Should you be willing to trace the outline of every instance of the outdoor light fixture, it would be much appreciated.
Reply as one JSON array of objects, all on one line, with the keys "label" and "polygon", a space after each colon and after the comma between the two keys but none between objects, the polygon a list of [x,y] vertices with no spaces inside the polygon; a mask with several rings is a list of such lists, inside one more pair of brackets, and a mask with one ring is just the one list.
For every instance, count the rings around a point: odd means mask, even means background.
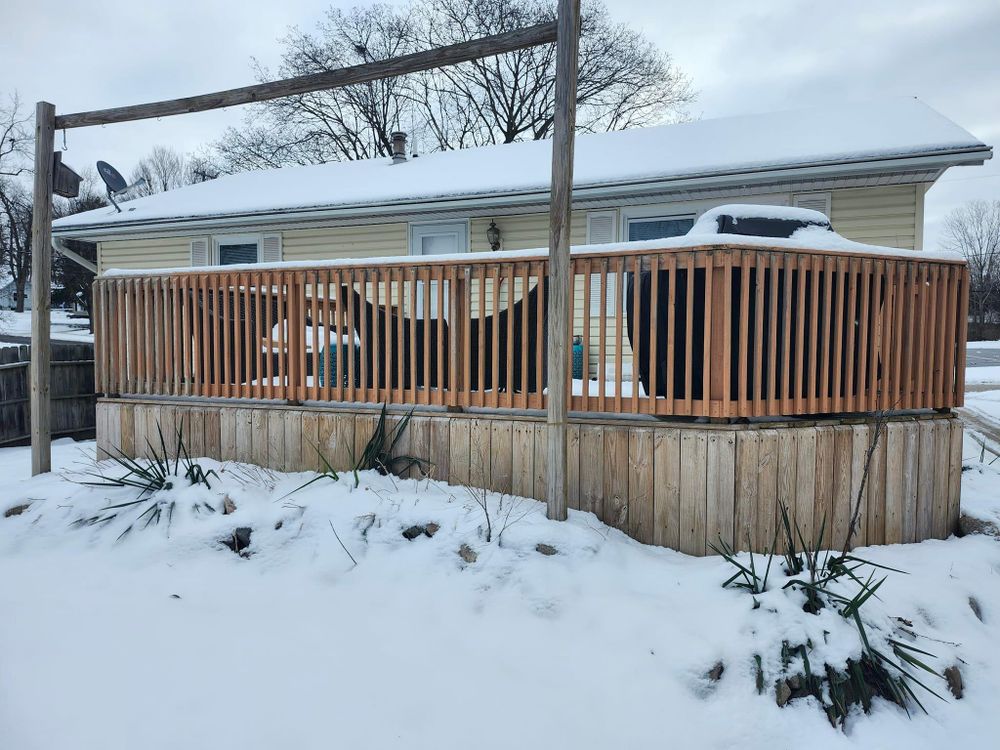
[{"label": "outdoor light fixture", "polygon": [[490,245],[492,251],[498,251],[501,247],[501,233],[494,220],[492,220],[486,232],[487,239]]}]

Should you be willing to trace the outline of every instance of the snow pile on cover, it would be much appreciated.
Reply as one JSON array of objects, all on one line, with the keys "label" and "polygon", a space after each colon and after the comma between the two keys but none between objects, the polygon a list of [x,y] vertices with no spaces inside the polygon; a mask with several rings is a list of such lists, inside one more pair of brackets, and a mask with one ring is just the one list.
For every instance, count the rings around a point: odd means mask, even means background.
[{"label": "snow pile on cover", "polygon": [[[494,541],[483,539],[484,515],[463,488],[362,474],[360,487],[324,480],[288,496],[313,474],[284,475],[204,461],[222,477],[211,491],[189,487],[172,493],[177,503],[234,501],[235,513],[176,517],[168,533],[164,521],[115,541],[125,522],[74,529],[75,518],[134,497],[134,491],[79,486],[56,474],[15,482],[28,474],[28,449],[0,449],[0,472],[9,479],[0,513],[0,665],[0,734],[5,748],[227,748],[656,747],[767,748],[807,745],[812,748],[979,746],[995,732],[995,697],[999,692],[1000,545],[982,537],[864,550],[866,558],[911,572],[893,575],[866,608],[866,617],[910,619],[939,670],[961,658],[967,693],[962,701],[926,698],[929,717],[879,703],[871,716],[856,716],[843,736],[806,700],[778,709],[772,693],[756,695],[752,654],[760,654],[768,671],[775,668],[782,639],[797,639],[808,626],[827,659],[843,658],[851,651],[850,624],[804,615],[774,586],[755,611],[751,596],[719,586],[732,570],[718,558],[698,559],[636,543],[587,513],[571,512],[568,523],[547,522],[542,503],[490,496]],[[254,529],[247,559],[228,551],[217,541],[243,525]],[[401,531],[431,522],[441,525],[436,534],[407,541]],[[75,448],[58,441],[55,464],[69,467]],[[26,501],[32,505],[22,514],[4,519],[3,510]],[[463,543],[479,554],[471,565],[456,554]],[[726,669],[717,684],[705,675],[721,659]],[[534,551],[541,542],[559,551],[551,558]],[[974,596],[985,620],[980,622],[968,604]],[[932,678],[933,687],[947,696],[943,682]]]},{"label": "snow pile on cover", "polygon": [[[574,184],[575,188],[667,178],[690,177],[863,159],[887,158],[984,146],[976,137],[914,98],[900,98],[862,104],[829,106],[698,121],[610,133],[582,135],[576,141]],[[53,225],[57,230],[94,225],[130,224],[153,220],[243,214],[324,207],[355,206],[430,199],[546,191],[550,186],[551,142],[546,140],[431,153],[395,165],[385,158],[246,172],[126,202],[122,214],[109,207],[58,219]]]},{"label": "snow pile on cover", "polygon": [[744,218],[755,218],[778,219],[825,225],[829,223],[829,218],[821,212],[813,210],[790,206],[762,204],[726,204],[710,209],[702,214],[687,233],[688,236],[720,235],[718,228],[718,217],[723,216],[732,216],[737,222]]}]

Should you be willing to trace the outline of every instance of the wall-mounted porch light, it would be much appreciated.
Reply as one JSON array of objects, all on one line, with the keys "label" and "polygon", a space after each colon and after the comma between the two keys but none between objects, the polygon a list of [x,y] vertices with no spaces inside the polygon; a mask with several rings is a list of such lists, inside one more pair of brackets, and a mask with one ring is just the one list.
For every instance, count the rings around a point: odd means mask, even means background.
[{"label": "wall-mounted porch light", "polygon": [[501,233],[494,220],[492,220],[486,232],[487,239],[490,245],[491,251],[498,251],[501,247]]}]

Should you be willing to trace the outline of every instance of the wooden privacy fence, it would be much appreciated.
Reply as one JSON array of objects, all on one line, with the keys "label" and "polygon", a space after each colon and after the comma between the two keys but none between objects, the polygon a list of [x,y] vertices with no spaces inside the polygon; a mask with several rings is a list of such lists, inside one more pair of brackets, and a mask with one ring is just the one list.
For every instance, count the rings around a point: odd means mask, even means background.
[{"label": "wooden privacy fence", "polygon": [[[94,347],[90,344],[69,344],[53,343],[50,363],[52,402],[52,434],[59,436],[82,435],[93,432],[95,428],[95,406]],[[27,442],[30,437],[29,382],[30,348],[26,346],[9,346],[0,349],[0,445]]]},{"label": "wooden privacy fence", "polygon": [[[962,404],[969,277],[964,261],[728,245],[579,253],[572,256],[573,319],[564,341],[568,359],[576,339],[580,370],[566,381],[573,411],[732,418],[953,407]],[[548,260],[544,254],[500,253],[436,260],[424,257],[298,267],[189,270],[103,277],[95,281],[97,388],[100,393],[411,404],[502,409],[543,409],[547,402],[546,327]]]}]

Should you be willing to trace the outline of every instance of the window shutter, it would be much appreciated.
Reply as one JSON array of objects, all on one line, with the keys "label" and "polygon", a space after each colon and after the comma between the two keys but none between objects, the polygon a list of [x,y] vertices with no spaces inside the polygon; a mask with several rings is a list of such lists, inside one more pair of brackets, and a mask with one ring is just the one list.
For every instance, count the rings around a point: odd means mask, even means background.
[{"label": "window shutter", "polygon": [[831,194],[827,192],[796,194],[793,198],[793,206],[818,211],[822,213],[828,218],[830,218],[831,208]]},{"label": "window shutter", "polygon": [[190,244],[191,254],[191,266],[205,266],[210,264],[209,257],[209,242],[208,238],[197,238],[192,240]]},{"label": "window shutter", "polygon": [[262,235],[261,248],[259,262],[264,263],[274,263],[282,261],[282,235],[279,233],[267,234]]},{"label": "window shutter", "polygon": [[[616,242],[617,236],[616,228],[617,222],[617,211],[593,211],[587,213],[587,244],[603,244]],[[594,275],[591,279],[591,289],[590,293],[591,305],[590,316],[599,316],[601,309],[600,291],[600,276]],[[616,284],[615,275],[609,273],[607,277],[607,290],[608,299],[605,304],[608,313],[613,315],[615,311],[613,296]]]},{"label": "window shutter", "polygon": [[587,244],[601,244],[614,242],[616,238],[615,226],[617,217],[615,211],[588,212],[587,219]]}]

